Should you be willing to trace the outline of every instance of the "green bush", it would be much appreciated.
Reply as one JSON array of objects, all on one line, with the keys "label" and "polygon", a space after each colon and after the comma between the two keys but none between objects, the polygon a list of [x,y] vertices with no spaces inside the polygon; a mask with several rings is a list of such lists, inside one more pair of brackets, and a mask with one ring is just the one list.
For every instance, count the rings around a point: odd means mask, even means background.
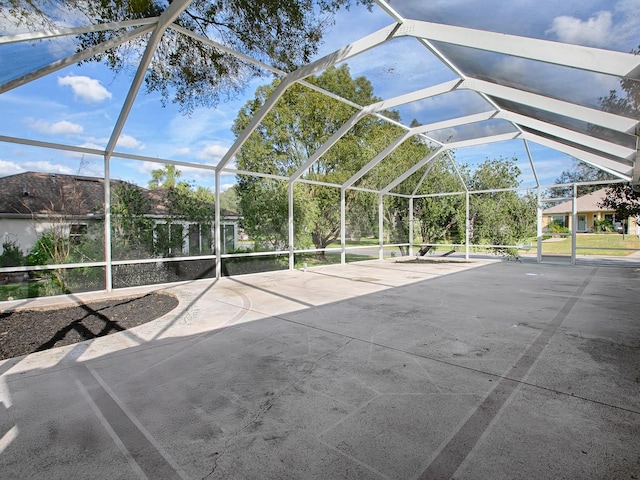
[{"label": "green bush", "polygon": [[44,265],[50,264],[52,258],[51,253],[53,250],[54,243],[53,236],[48,233],[44,233],[37,241],[34,246],[28,254],[26,258],[26,263],[31,266]]},{"label": "green bush", "polygon": [[563,225],[562,223],[558,222],[551,222],[547,228],[546,231],[553,234],[567,234],[571,232],[571,230]]},{"label": "green bush", "polygon": [[2,254],[0,254],[0,267],[13,267],[25,265],[26,259],[23,253],[15,241],[6,240],[2,245],[3,249]]},{"label": "green bush", "polygon": [[603,219],[599,220],[598,219],[594,220],[594,231],[597,232],[614,232],[614,226],[611,220],[607,219]]}]

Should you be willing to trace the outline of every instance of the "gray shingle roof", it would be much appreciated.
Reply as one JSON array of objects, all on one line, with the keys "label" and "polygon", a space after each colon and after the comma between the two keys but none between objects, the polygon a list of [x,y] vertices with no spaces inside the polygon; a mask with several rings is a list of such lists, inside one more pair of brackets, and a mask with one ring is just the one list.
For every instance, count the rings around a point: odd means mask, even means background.
[{"label": "gray shingle roof", "polygon": [[[26,172],[0,178],[0,214],[46,215],[57,214],[84,216],[91,215],[100,216],[104,215],[104,178],[74,175],[54,174],[38,172]],[[133,188],[139,189],[149,202],[151,208],[148,214],[162,216],[167,215],[167,191],[162,189],[152,190],[133,185]],[[126,183],[120,180],[111,180],[112,191],[119,185]],[[224,211],[223,216],[234,216],[238,214]]]}]

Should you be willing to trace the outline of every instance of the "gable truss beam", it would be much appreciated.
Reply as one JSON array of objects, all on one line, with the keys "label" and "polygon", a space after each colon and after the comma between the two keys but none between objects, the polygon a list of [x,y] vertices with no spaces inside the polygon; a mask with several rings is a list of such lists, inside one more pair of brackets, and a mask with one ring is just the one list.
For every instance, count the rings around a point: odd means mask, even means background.
[{"label": "gable truss beam", "polygon": [[458,88],[472,90],[480,93],[536,108],[579,120],[591,124],[600,126],[623,133],[633,133],[640,122],[636,119],[629,118],[567,102],[549,97],[512,88],[477,79],[464,79]]},{"label": "gable truss beam", "polygon": [[474,138],[450,143],[445,145],[448,150],[454,150],[454,149],[480,145],[505,141],[511,140],[520,137],[523,133],[518,131],[519,132],[515,132],[483,137]]},{"label": "gable truss beam", "polygon": [[345,189],[350,187],[363,176],[400,146],[405,141],[413,135],[411,132],[405,132],[404,134],[398,137],[382,151],[343,184],[342,188]]},{"label": "gable truss beam", "polygon": [[[454,80],[389,99],[381,101],[363,108],[355,114],[346,122],[315,152],[309,157],[307,161],[292,174],[290,178],[290,183],[295,182],[360,120],[367,115],[372,114],[401,105],[428,98],[452,91],[461,82],[458,80]],[[415,129],[411,131],[413,135],[424,133]]]},{"label": "gable truss beam", "polygon": [[530,132],[523,132],[521,137],[527,140],[542,145],[566,154],[607,172],[617,177],[627,181],[631,181],[632,169],[633,168],[623,163],[617,162],[577,148],[540,136]]},{"label": "gable truss beam", "polygon": [[385,187],[381,191],[380,193],[385,194],[389,193],[393,189],[419,170],[428,163],[432,161],[438,155],[443,152],[443,147],[439,147],[425,157]]},{"label": "gable truss beam", "polygon": [[529,117],[506,110],[502,110],[496,116],[496,118],[501,118],[520,126],[531,128],[577,144],[583,145],[591,149],[599,151],[623,159],[631,159],[631,156],[635,154],[635,150],[594,137]]},{"label": "gable truss beam", "polygon": [[410,36],[513,56],[621,77],[640,78],[640,57],[633,54],[519,36],[462,27],[406,19],[393,36]]},{"label": "gable truss beam", "polygon": [[90,48],[53,62],[45,66],[21,76],[0,85],[0,94],[8,91],[52,73],[71,65],[79,63],[91,57],[123,44],[132,39],[145,34],[153,30],[155,23],[138,27],[132,31]]},{"label": "gable truss beam", "polygon": [[252,118],[246,128],[240,134],[234,143],[225,154],[218,164],[218,171],[225,167],[231,160],[246,141],[249,136],[257,127],[274,106],[277,101],[292,84],[317,73],[386,42],[392,38],[393,31],[397,28],[397,24],[392,24],[338,50],[304,66],[287,75],[282,80],[260,109]]},{"label": "gable truss beam", "polygon": [[192,0],[174,0],[160,15],[143,54],[119,115],[105,150],[105,158],[107,161],[113,151],[127,119],[144,78],[157,46],[169,25],[189,6]]}]

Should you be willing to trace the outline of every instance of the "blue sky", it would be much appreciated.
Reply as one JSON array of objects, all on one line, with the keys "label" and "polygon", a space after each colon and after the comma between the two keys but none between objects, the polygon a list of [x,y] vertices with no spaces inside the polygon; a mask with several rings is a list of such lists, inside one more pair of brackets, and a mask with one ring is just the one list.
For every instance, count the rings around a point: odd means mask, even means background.
[{"label": "blue sky", "polygon": [[[90,63],[69,67],[0,95],[0,135],[12,136],[80,146],[104,148],[117,119],[134,71],[133,65],[117,75],[102,64]],[[390,4],[404,13],[419,11],[424,20],[451,21],[458,25],[522,34],[539,38],[628,51],[640,43],[640,0],[561,2],[520,0],[511,2],[498,1],[444,0],[430,1],[407,0]],[[249,82],[242,96],[210,109],[198,108],[189,116],[183,115],[175,105],[161,106],[159,95],[139,94],[116,149],[134,154],[215,165],[235,139],[230,129],[238,111],[259,85],[269,82],[269,77]],[[413,39],[405,38],[366,53],[348,62],[353,75],[364,75],[373,83],[376,95],[386,98],[451,79],[452,73]],[[102,158],[0,142],[0,176],[29,171],[76,173],[102,176]],[[360,7],[352,7],[351,11],[341,13],[321,49],[321,56],[391,23],[391,18],[377,8],[371,13]],[[568,93],[592,98],[617,86],[617,79],[608,78],[593,80],[591,90],[574,87],[582,79],[558,78],[555,71],[534,71],[517,59],[502,59],[491,66],[543,86],[551,85]],[[414,117],[422,123],[480,111],[484,108],[481,102],[457,93],[462,98],[452,102],[450,97],[443,96],[399,108],[407,125]],[[531,184],[533,179],[522,141],[512,141],[488,146],[461,149],[456,152],[456,159],[472,165],[489,157],[516,157],[520,159],[524,183]],[[32,46],[0,47],[0,79],[46,61],[47,57],[40,58]],[[541,182],[550,184],[572,160],[564,154],[530,143]],[[114,159],[112,163],[112,176],[145,185],[157,164]],[[206,186],[213,186],[213,174],[181,167],[184,178]],[[66,49],[64,42],[52,42],[47,51],[48,58]],[[222,178],[224,189],[234,183],[233,175]]]}]

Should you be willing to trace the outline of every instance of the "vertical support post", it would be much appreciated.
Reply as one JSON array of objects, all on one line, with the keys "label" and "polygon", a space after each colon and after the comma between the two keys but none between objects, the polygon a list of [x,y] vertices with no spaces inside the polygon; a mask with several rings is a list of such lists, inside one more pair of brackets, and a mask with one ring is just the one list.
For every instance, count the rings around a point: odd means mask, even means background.
[{"label": "vertical support post", "polygon": [[542,248],[543,230],[542,221],[543,215],[543,211],[541,199],[541,189],[538,185],[537,192],[537,214],[536,218],[537,234],[537,263],[542,263]]},{"label": "vertical support post", "polygon": [[341,264],[345,265],[346,261],[346,202],[345,189],[341,188],[340,208],[341,222],[340,233],[341,231]]},{"label": "vertical support post", "polygon": [[110,162],[109,157],[105,154],[104,161],[104,257],[106,265],[105,266],[105,290],[110,293],[113,289],[112,262],[111,226],[111,203],[110,168]]},{"label": "vertical support post", "polygon": [[378,204],[379,238],[379,260],[384,260],[384,251],[383,247],[384,239],[384,230],[383,207],[383,195],[380,193],[378,197]]},{"label": "vertical support post", "polygon": [[469,258],[469,250],[470,228],[470,195],[468,189],[465,193],[465,205],[466,209],[465,230],[465,259],[468,260]]},{"label": "vertical support post", "polygon": [[295,265],[294,256],[294,243],[295,239],[294,230],[294,207],[293,188],[294,182],[290,182],[288,185],[288,239],[289,261],[289,270],[293,270]]},{"label": "vertical support post", "polygon": [[409,200],[409,256],[413,256],[413,250],[414,230],[414,209],[413,202],[414,200],[412,196]]},{"label": "vertical support post", "polygon": [[222,261],[221,254],[222,256],[221,245],[221,222],[220,215],[221,211],[220,206],[220,171],[216,169],[215,176],[215,202],[214,233],[214,239],[216,259],[216,279],[219,280],[222,275]]},{"label": "vertical support post", "polygon": [[575,266],[576,262],[577,226],[577,184],[573,183],[572,204],[572,208],[571,231],[571,264]]}]

